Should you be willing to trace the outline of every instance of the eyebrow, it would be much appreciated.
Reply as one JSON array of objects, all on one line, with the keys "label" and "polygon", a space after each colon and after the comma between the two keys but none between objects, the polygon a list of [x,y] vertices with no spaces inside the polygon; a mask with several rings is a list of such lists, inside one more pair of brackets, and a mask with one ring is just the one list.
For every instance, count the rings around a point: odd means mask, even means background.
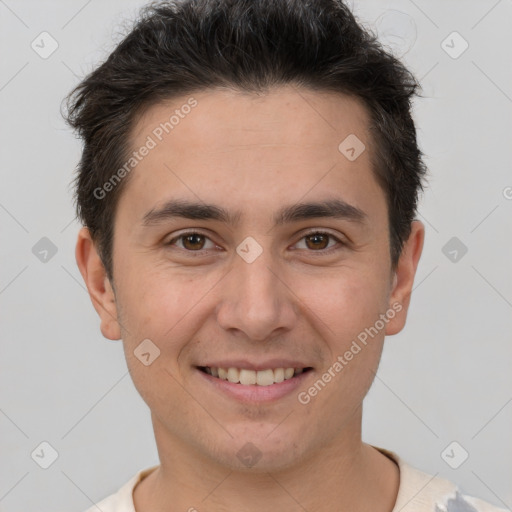
[{"label": "eyebrow", "polygon": [[[141,223],[145,226],[156,225],[177,218],[184,218],[194,220],[216,220],[233,226],[238,224],[242,215],[241,211],[230,212],[223,207],[211,204],[199,203],[178,199],[168,200],[160,209],[153,208],[144,215]],[[283,207],[274,215],[273,220],[276,226],[299,221],[316,218],[329,218],[342,219],[362,224],[368,220],[367,214],[362,210],[340,199],[331,199],[326,201],[300,203]]]}]

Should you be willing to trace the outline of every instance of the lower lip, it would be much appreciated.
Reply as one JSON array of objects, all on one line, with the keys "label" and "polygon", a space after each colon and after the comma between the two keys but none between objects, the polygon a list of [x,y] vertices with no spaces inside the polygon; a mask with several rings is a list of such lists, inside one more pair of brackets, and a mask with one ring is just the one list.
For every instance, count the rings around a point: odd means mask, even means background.
[{"label": "lower lip", "polygon": [[238,383],[234,383],[214,377],[196,368],[197,372],[209,383],[214,386],[218,390],[240,401],[248,403],[267,403],[275,401],[297,390],[310,375],[312,370],[307,371],[289,379],[268,386],[250,385],[243,385]]}]

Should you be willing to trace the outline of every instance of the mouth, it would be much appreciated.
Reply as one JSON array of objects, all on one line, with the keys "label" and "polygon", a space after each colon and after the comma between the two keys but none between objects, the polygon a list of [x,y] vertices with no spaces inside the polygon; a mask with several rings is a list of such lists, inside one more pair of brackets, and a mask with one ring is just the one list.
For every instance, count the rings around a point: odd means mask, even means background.
[{"label": "mouth", "polygon": [[259,386],[264,387],[279,384],[298,377],[313,370],[313,367],[295,368],[291,367],[285,368],[271,368],[260,370],[256,370],[241,368],[230,367],[228,368],[204,366],[198,366],[197,369],[206,374],[216,379],[243,386]]}]

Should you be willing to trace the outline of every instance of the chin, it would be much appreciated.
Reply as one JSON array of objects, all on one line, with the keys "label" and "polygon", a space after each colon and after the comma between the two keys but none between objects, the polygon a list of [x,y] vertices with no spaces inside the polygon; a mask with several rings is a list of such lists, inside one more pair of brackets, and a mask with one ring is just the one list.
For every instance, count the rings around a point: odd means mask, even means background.
[{"label": "chin", "polygon": [[241,471],[249,473],[263,473],[281,471],[297,464],[297,460],[303,457],[305,445],[303,436],[294,437],[293,433],[287,432],[284,427],[278,435],[278,431],[281,427],[274,424],[262,429],[262,425],[258,425],[251,429],[245,427],[243,435],[235,435],[232,430],[228,429],[233,434],[233,439],[228,439],[228,444],[224,446],[224,450],[218,445],[220,449],[213,455],[217,462],[235,471]]}]

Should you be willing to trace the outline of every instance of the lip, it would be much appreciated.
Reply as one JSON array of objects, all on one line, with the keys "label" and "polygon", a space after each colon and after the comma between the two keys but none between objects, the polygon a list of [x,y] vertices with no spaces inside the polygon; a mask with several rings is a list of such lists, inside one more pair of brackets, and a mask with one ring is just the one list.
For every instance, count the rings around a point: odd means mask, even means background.
[{"label": "lip", "polygon": [[213,362],[208,362],[204,364],[198,364],[197,366],[205,367],[226,368],[226,369],[231,368],[244,369],[258,371],[269,369],[284,368],[310,368],[310,365],[297,361],[282,359],[272,359],[265,361],[261,361],[257,363],[239,359],[240,360],[225,360]]},{"label": "lip", "polygon": [[305,379],[308,379],[314,371],[310,366],[309,370],[282,382],[273,384],[268,386],[250,385],[243,385],[238,383],[234,383],[214,377],[202,371],[196,367],[195,370],[204,381],[206,385],[213,386],[215,390],[244,403],[272,403],[290,394],[298,388],[303,385]]}]

